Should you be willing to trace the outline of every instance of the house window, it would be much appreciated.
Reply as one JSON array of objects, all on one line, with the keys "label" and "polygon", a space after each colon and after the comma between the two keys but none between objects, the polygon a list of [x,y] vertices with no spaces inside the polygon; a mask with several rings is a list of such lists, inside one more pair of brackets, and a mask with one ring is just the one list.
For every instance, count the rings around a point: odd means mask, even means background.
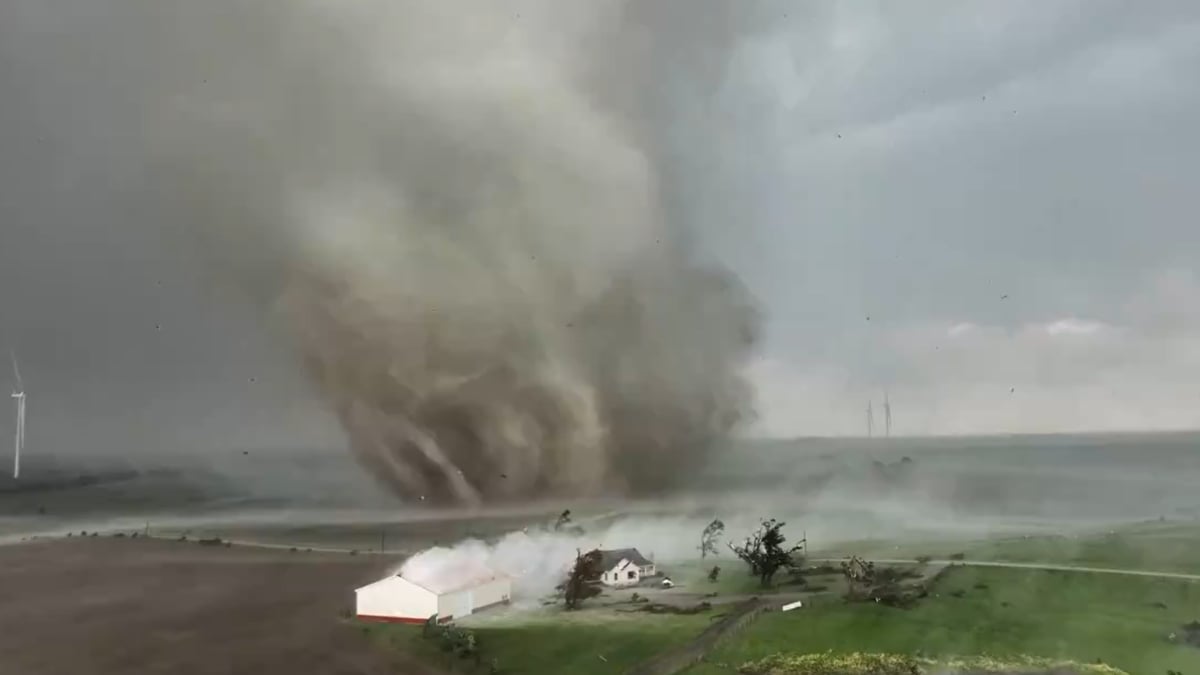
[{"label": "house window", "polygon": [[628,572],[628,579],[635,579],[637,574],[635,571],[632,571]]}]

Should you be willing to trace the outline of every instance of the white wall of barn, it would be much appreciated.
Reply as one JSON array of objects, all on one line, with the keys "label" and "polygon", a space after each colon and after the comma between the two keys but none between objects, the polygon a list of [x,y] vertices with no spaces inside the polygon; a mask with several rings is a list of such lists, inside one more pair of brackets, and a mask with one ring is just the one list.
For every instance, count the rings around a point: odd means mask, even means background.
[{"label": "white wall of barn", "polygon": [[511,599],[511,580],[504,577],[500,577],[455,591],[443,594],[438,599],[438,613],[440,618],[461,618],[469,615],[474,612],[496,604],[507,602]]},{"label": "white wall of barn", "polygon": [[499,577],[473,588],[473,612],[484,608],[501,603],[509,602],[511,598],[512,588],[511,580],[505,577]]},{"label": "white wall of barn", "polygon": [[437,597],[437,612],[440,621],[455,618],[461,618],[469,615],[473,612],[472,589],[470,587],[443,594]]},{"label": "white wall of barn", "polygon": [[437,595],[400,577],[396,577],[356,590],[356,613],[361,616],[382,617],[423,620],[439,611],[439,600]]}]

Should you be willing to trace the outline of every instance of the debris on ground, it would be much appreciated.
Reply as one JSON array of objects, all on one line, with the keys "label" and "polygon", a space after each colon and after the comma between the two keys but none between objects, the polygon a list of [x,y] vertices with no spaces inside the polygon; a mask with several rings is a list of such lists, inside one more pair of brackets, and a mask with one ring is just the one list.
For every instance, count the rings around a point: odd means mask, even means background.
[{"label": "debris on ground", "polygon": [[1182,625],[1178,631],[1172,633],[1167,637],[1170,641],[1179,643],[1194,647],[1200,648],[1200,621],[1193,620],[1189,623]]},{"label": "debris on ground", "polygon": [[703,602],[690,606],[678,606],[659,603],[646,603],[637,610],[638,611],[656,614],[692,615],[706,612],[712,609],[711,603],[707,602]]}]

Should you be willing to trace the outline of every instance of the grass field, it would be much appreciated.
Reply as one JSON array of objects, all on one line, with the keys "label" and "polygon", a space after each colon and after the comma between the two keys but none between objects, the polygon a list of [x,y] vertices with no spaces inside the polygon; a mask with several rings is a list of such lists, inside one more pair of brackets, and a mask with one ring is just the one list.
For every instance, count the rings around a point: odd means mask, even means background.
[{"label": "grass field", "polygon": [[564,615],[559,621],[542,621],[517,626],[475,628],[485,667],[476,668],[460,659],[440,653],[434,644],[421,638],[421,627],[398,625],[372,625],[365,627],[375,641],[403,653],[420,655],[429,663],[451,672],[487,673],[486,664],[495,658],[503,673],[603,675],[618,673],[671,647],[686,642],[703,630],[713,618],[712,613],[687,616],[649,616],[639,615],[596,622],[580,619],[586,615]]},{"label": "grass field", "polygon": [[936,558],[944,558],[955,553],[964,553],[971,560],[1050,563],[1057,564],[1200,574],[1200,523],[1152,522],[1126,526],[1116,529],[1074,535],[1001,537],[962,542],[906,542],[862,541],[830,548],[812,555],[838,557],[854,553],[872,558],[896,558],[926,555]]},{"label": "grass field", "polygon": [[[734,675],[742,664],[778,653],[867,652],[920,655],[931,658],[982,655],[1004,658],[1030,656],[1093,663],[1098,660],[1134,674],[1200,673],[1200,649],[1170,642],[1166,636],[1200,617],[1200,581],[1077,572],[961,566],[948,569],[933,585],[929,596],[913,609],[903,610],[872,604],[846,604],[841,598],[842,584],[837,577],[812,577],[810,583],[829,584],[828,593],[806,599],[806,608],[789,613],[771,612],[717,646],[702,663],[686,671],[687,675]],[[475,629],[486,664],[495,657],[505,673],[546,673],[615,674],[698,635],[722,609],[694,616],[625,614],[595,604],[581,612],[540,614],[529,623],[484,623]],[[1026,562],[1193,573],[1200,573],[1200,525],[1156,522],[1071,537],[1034,536],[983,539],[966,542],[862,542],[830,554],[864,553],[873,558],[947,557],[961,551],[968,560]],[[761,594],[765,592],[738,561],[725,558],[662,565],[679,586],[676,590],[692,594],[714,592],[724,596]],[[372,626],[365,630],[397,651],[421,653],[432,664],[447,670],[483,674],[487,669],[461,669],[461,663],[420,639],[419,627]],[[714,564],[722,567],[718,582],[712,583],[705,577]],[[793,592],[799,588],[783,584],[766,592]]]},{"label": "grass field", "polygon": [[713,651],[705,662],[688,671],[689,675],[732,674],[740,664],[778,652],[862,651],[923,654],[929,656],[984,654],[1002,656],[1024,654],[1089,662],[1099,659],[1133,673],[1200,672],[1200,650],[1167,642],[1166,635],[1200,614],[1200,582],[1077,573],[959,567],[949,570],[935,586],[933,594],[915,609],[904,611],[873,605],[835,603],[789,613],[771,613]]},{"label": "grass field", "polygon": [[[797,612],[770,612],[745,630],[721,643],[704,662],[685,672],[689,675],[733,675],[743,663],[781,652],[880,652],[918,654],[930,657],[983,654],[1000,657],[1027,655],[1091,663],[1098,659],[1132,673],[1200,672],[1200,649],[1170,643],[1165,636],[1200,615],[1200,582],[1050,571],[957,567],[948,570],[935,584],[929,597],[913,610],[899,610],[872,604],[847,604],[831,595]],[[615,616],[584,611],[519,626],[484,627],[476,630],[485,662],[495,657],[507,673],[545,673],[618,674],[632,665],[695,636],[712,620],[712,614],[689,616]],[[373,626],[367,629],[378,639],[401,651],[422,653],[434,665],[445,667],[457,663],[421,641],[419,627]]]}]

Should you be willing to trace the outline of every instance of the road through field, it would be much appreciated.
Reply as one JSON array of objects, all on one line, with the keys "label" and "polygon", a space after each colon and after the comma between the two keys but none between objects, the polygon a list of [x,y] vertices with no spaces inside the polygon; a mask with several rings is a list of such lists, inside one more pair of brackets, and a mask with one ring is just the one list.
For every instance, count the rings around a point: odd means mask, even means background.
[{"label": "road through field", "polygon": [[[1131,569],[1106,568],[1032,562],[979,561],[967,560],[927,560],[924,564],[937,565],[954,565],[999,568],[1088,573],[1112,574],[1183,580],[1200,581],[1200,574],[1192,574]],[[886,564],[913,564],[917,562],[913,559],[871,559],[872,562]],[[845,558],[818,558],[811,561],[822,563],[837,563]]]}]

